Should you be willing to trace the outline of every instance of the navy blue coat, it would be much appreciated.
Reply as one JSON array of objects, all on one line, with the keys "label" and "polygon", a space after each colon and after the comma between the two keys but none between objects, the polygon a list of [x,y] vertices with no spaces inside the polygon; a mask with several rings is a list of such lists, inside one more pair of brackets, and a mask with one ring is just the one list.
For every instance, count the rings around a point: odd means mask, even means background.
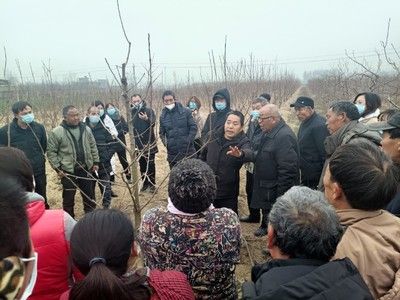
[{"label": "navy blue coat", "polygon": [[181,103],[175,101],[175,107],[171,110],[163,108],[160,118],[160,127],[159,131],[161,140],[167,149],[168,155],[167,162],[176,162],[195,153],[194,142],[193,144],[197,131],[197,125],[193,118],[191,110],[185,107],[183,107]]}]

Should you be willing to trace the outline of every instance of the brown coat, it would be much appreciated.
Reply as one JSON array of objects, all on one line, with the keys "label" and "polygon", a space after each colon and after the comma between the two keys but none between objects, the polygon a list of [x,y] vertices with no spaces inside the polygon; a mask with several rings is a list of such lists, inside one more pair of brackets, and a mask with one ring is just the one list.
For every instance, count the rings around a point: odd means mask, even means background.
[{"label": "brown coat", "polygon": [[346,226],[346,230],[338,245],[334,259],[340,259],[345,257],[349,257],[358,269],[364,280],[368,286],[372,295],[377,299],[379,298],[387,300],[392,299],[400,299],[400,219],[387,212],[382,210],[374,211],[365,211],[354,209],[337,210],[342,225]]}]

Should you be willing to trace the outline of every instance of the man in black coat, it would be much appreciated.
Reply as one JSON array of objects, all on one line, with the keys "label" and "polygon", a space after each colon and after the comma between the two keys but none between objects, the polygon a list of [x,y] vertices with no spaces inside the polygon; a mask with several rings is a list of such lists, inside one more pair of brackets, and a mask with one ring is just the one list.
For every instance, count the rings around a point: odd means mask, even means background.
[{"label": "man in black coat", "polygon": [[176,103],[175,94],[171,91],[166,90],[162,96],[163,102],[165,106],[161,112],[160,121],[160,130],[159,128],[160,137],[164,145],[167,149],[168,155],[167,159],[171,168],[182,159],[192,156],[195,152],[194,141],[197,131],[197,126],[194,120],[190,109],[186,108],[181,103],[177,102]]},{"label": "man in black coat", "polygon": [[212,99],[212,106],[215,112],[212,112],[208,115],[203,127],[201,134],[201,138],[204,145],[210,137],[214,131],[224,126],[227,114],[231,111],[230,104],[230,94],[228,89],[224,88],[217,91],[214,95]]},{"label": "man in black coat", "polygon": [[252,268],[252,281],[243,283],[243,299],[271,300],[276,299],[332,299],[345,299],[368,300],[373,298],[359,272],[349,258],[330,261],[342,236],[343,229],[333,207],[327,203],[322,193],[303,187],[296,186],[292,188],[279,198],[272,208],[269,217],[269,221],[267,245],[272,260],[262,265],[257,265]]},{"label": "man in black coat", "polygon": [[[269,94],[265,93],[261,95],[252,101],[252,105],[251,118],[247,132],[247,135],[250,140],[251,148],[254,150],[258,148],[262,137],[263,133],[258,123],[259,113],[259,109],[263,106],[269,103],[271,98]],[[239,218],[241,222],[252,223],[260,223],[260,210],[251,208],[251,200],[253,191],[254,171],[254,163],[250,162],[251,163],[245,164],[246,172],[246,186],[247,202],[250,215]]]},{"label": "man in black coat", "polygon": [[260,227],[255,233],[256,236],[263,236],[267,233],[268,215],[270,209],[278,197],[282,195],[293,186],[299,184],[299,167],[298,146],[296,137],[293,131],[285,122],[280,115],[277,106],[273,104],[267,104],[259,109],[260,115],[258,121],[263,134],[260,144],[255,151],[253,160],[255,164],[254,169],[254,173],[253,192],[251,202],[251,208],[263,210],[263,218]]},{"label": "man in black coat", "polygon": [[49,207],[46,195],[46,188],[47,182],[45,168],[45,155],[47,148],[47,138],[45,129],[43,125],[34,121],[34,115],[32,111],[32,106],[27,102],[23,101],[19,101],[13,104],[12,109],[14,116],[13,121],[0,129],[0,146],[9,146],[17,148],[23,151],[31,163],[34,172],[35,186],[35,191],[45,199],[45,205],[48,210]]},{"label": "man in black coat", "polygon": [[[211,140],[204,148],[201,154],[201,158],[212,168],[216,176],[217,190],[216,198],[213,203],[216,208],[226,207],[232,209],[237,215],[238,211],[238,200],[240,180],[240,176],[239,172],[244,162],[250,161],[252,154],[249,139],[243,131],[244,121],[244,117],[242,113],[238,111],[232,111],[227,115],[227,119],[223,128],[219,128],[212,136]],[[229,154],[231,149],[236,147],[240,152],[237,158]]]},{"label": "man in black coat", "polygon": [[313,189],[317,189],[322,170],[325,162],[326,154],[324,144],[325,139],[329,134],[326,125],[326,119],[315,112],[314,107],[314,102],[311,98],[302,96],[302,97],[297,98],[296,102],[289,106],[294,107],[297,116],[301,123],[298,133],[298,139],[300,158],[301,184]]},{"label": "man in black coat", "polygon": [[140,94],[134,94],[131,98],[131,108],[133,127],[135,139],[135,145],[140,152],[139,163],[142,180],[143,183],[141,191],[148,191],[155,192],[156,178],[155,155],[158,151],[154,130],[156,119],[155,114],[153,109],[147,106],[146,102],[142,98]]}]

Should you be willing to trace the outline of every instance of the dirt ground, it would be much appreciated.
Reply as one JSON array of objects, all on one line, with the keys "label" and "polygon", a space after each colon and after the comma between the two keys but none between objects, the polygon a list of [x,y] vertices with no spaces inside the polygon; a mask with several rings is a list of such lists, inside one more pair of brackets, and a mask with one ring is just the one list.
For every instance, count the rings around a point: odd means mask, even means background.
[{"label": "dirt ground", "polygon": [[[257,238],[252,233],[258,228],[258,224],[252,224],[242,223],[241,225],[243,238],[240,263],[237,265],[236,272],[238,283],[238,289],[243,281],[250,280],[250,273],[252,264],[265,262],[268,258],[261,252],[266,248],[266,237]],[[167,188],[169,169],[166,159],[166,151],[163,145],[159,144],[159,152],[156,156],[156,174],[157,190],[155,194],[145,193],[140,193],[140,201],[142,205],[148,202],[148,204],[143,210],[142,214],[150,208],[167,204]],[[133,220],[133,205],[127,188],[121,177],[120,171],[121,167],[117,159],[117,174],[116,182],[112,188],[119,197],[113,198],[111,207],[119,209],[130,215]],[[62,208],[62,189],[55,172],[49,166],[47,170],[48,182],[48,191],[47,191],[49,203],[52,208]],[[301,86],[293,95],[281,108],[281,112],[285,120],[293,129],[297,134],[298,123],[293,112],[290,109],[289,104],[293,102],[299,95],[308,95],[307,91]],[[239,200],[239,215],[248,215],[245,187],[245,171],[242,167],[241,176]],[[75,213],[78,220],[83,214],[82,202],[80,195],[76,195],[76,200]],[[101,205],[100,196],[98,193],[97,198],[97,204]],[[98,188],[95,192],[99,193]]]}]

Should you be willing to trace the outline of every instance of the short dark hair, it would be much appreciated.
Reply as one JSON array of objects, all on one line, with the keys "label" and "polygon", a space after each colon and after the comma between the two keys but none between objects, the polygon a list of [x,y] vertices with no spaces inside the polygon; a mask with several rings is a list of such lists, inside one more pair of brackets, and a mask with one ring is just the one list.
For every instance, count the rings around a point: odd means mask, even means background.
[{"label": "short dark hair", "polygon": [[337,114],[339,114],[344,113],[348,119],[352,121],[354,120],[358,120],[360,117],[360,115],[357,108],[353,102],[342,100],[338,100],[340,101],[335,101],[330,104],[329,109],[330,109]]},{"label": "short dark hair", "polygon": [[114,103],[108,102],[110,103],[107,103],[105,107],[106,109],[111,106],[116,107],[117,107]]},{"label": "short dark hair", "polygon": [[366,140],[354,140],[353,142],[339,147],[330,158],[328,167],[331,174],[331,180],[338,183],[341,187],[346,198],[350,206],[355,209],[370,211],[384,208],[391,200],[397,191],[397,187],[400,177],[398,168],[377,146]]},{"label": "short dark hair", "polygon": [[260,96],[252,100],[252,104],[261,103],[263,106],[269,103],[269,100],[266,98],[262,96]]},{"label": "short dark hair", "polygon": [[174,92],[170,90],[165,90],[167,91],[164,91],[162,95],[162,99],[164,99],[164,97],[168,96],[172,96],[174,100],[176,99],[175,94]]},{"label": "short dark hair", "polygon": [[356,103],[357,98],[360,96],[364,96],[366,101],[366,108],[362,116],[363,117],[371,113],[372,113],[381,106],[382,102],[380,97],[377,94],[369,92],[362,92],[364,93],[360,93],[354,98],[353,103]]},{"label": "short dark hair", "polygon": [[[81,219],[77,223],[72,231],[70,243],[72,260],[74,264],[85,277],[82,281],[75,283],[71,289],[70,296],[71,299],[137,299],[138,293],[149,292],[146,288],[136,283],[131,286],[121,278],[126,273],[134,239],[134,229],[132,223],[128,217],[120,211],[113,209],[99,209],[87,214]],[[96,263],[92,260],[96,258]]]},{"label": "short dark hair", "polygon": [[65,117],[67,116],[69,111],[72,109],[76,109],[77,108],[73,105],[69,105],[65,106],[62,110],[62,114],[64,118]]},{"label": "short dark hair", "polygon": [[399,113],[400,111],[399,109],[395,109],[391,108],[393,109],[388,109],[381,112],[378,116],[378,121],[386,121],[391,118],[391,117],[397,113]]},{"label": "short dark hair", "polygon": [[189,213],[199,213],[205,211],[212,203],[216,195],[216,183],[215,174],[208,164],[198,159],[184,159],[172,168],[169,179],[168,188],[168,193],[171,200],[175,207],[184,212]]},{"label": "short dark hair", "polygon": [[26,203],[26,195],[24,191],[15,179],[11,177],[6,173],[0,172],[0,221],[1,225],[0,232],[0,260],[10,256],[29,257],[31,250],[31,246],[28,220],[25,207]]},{"label": "short dark hair", "polygon": [[263,97],[264,98],[268,101],[272,100],[271,99],[271,95],[268,93],[263,93],[259,95],[259,97]]},{"label": "short dark hair", "polygon": [[94,100],[96,101],[92,102],[92,105],[96,106],[96,107],[100,105],[104,108],[105,107],[103,102],[100,100]]},{"label": "short dark hair", "polygon": [[334,209],[325,199],[322,193],[303,186],[295,186],[290,189],[274,203],[269,216],[269,222],[275,232],[275,244],[282,252],[292,258],[316,259],[328,262],[335,253],[337,245],[341,238],[343,231],[336,213]]},{"label": "short dark hair", "polygon": [[28,106],[32,108],[32,105],[29,103],[25,101],[19,101],[15,102],[12,106],[12,112],[15,114],[17,114],[22,111]]},{"label": "short dark hair", "polygon": [[1,160],[0,168],[0,172],[8,175],[16,180],[18,184],[22,187],[24,191],[31,192],[34,190],[33,178],[34,174],[32,167],[30,162],[23,151],[19,149],[11,147],[0,147],[0,162]]},{"label": "short dark hair", "polygon": [[395,139],[400,138],[400,128],[395,128],[393,129],[383,130],[384,133],[388,133],[389,134],[389,138],[391,139]]},{"label": "short dark hair", "polygon": [[142,98],[141,94],[136,93],[132,95],[131,98],[132,99],[134,97],[140,97],[141,100]]},{"label": "short dark hair", "polygon": [[226,116],[225,122],[226,120],[230,115],[234,115],[239,117],[240,118],[240,122],[241,126],[244,126],[244,116],[240,111],[235,110],[228,112],[228,114]]}]

